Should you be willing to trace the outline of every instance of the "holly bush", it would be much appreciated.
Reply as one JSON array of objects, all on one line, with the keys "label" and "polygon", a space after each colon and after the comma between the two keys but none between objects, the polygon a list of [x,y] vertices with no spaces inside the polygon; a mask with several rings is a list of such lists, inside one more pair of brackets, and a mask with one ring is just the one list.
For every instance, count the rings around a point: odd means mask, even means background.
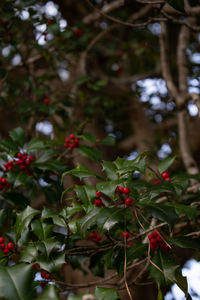
[{"label": "holly bush", "polygon": [[[157,294],[153,299],[161,300],[173,283],[177,284],[184,293],[187,300],[192,299],[188,292],[187,278],[182,275],[182,266],[191,256],[199,260],[200,243],[199,238],[199,139],[192,136],[193,148],[189,146],[187,133],[187,104],[199,105],[199,97],[196,93],[200,69],[192,58],[198,49],[199,20],[190,20],[199,13],[199,8],[195,11],[196,1],[169,1],[168,5],[163,1],[82,1],[71,1],[1,0],[0,9],[0,107],[1,111],[0,126],[0,299],[14,300],[51,299],[85,300],[90,299],[104,300],[131,299],[136,287],[152,287]],[[161,81],[164,92],[157,89],[144,94],[143,79],[156,79]],[[171,154],[160,160],[157,154],[162,144],[167,142],[171,145]],[[182,66],[186,67],[186,52],[190,59],[184,82]],[[69,279],[78,269],[80,277],[79,283]],[[88,273],[94,278],[87,283],[84,278]],[[186,82],[192,88],[192,94],[187,94]],[[182,75],[177,89],[177,74]],[[175,32],[180,39],[171,39]],[[51,5],[51,13],[44,9]],[[172,33],[167,41],[167,30]],[[196,126],[192,133],[199,133]],[[198,119],[193,122],[198,125]],[[160,53],[162,62],[160,67]]]}]

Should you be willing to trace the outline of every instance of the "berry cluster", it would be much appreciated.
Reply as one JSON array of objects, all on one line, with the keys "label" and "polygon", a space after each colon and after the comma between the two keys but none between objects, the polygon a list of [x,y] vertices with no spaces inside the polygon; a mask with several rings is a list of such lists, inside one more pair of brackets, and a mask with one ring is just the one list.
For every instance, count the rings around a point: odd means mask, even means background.
[{"label": "berry cluster", "polygon": [[129,236],[131,236],[129,232],[123,232],[122,235],[123,240],[125,237],[127,239],[131,237]]},{"label": "berry cluster", "polygon": [[[117,193],[122,194],[129,195],[131,191],[130,188],[126,187],[122,188],[124,187],[117,186],[117,187],[115,191],[115,192],[119,192]],[[132,206],[133,203],[133,199],[129,197],[127,197],[124,201],[125,205],[130,206]]]},{"label": "berry cluster", "polygon": [[15,245],[11,242],[9,242],[6,246],[5,241],[6,240],[2,237],[0,237],[0,248],[3,252],[5,255],[12,251],[14,249]]},{"label": "berry cluster", "polygon": [[163,251],[163,252],[168,253],[170,250],[170,248],[166,243],[160,234],[160,231],[155,231],[149,235],[148,234],[148,238],[150,242],[150,246],[151,250],[155,251],[156,250],[160,247]]},{"label": "berry cluster", "polygon": [[94,233],[90,233],[90,236],[88,236],[92,239],[93,239],[94,242],[98,243],[102,238],[102,236],[98,234]]},{"label": "berry cluster", "polygon": [[97,199],[95,199],[94,204],[96,207],[103,207],[104,206],[101,199],[100,200],[101,194],[102,193],[97,191],[96,194]]},{"label": "berry cluster", "polygon": [[45,279],[50,280],[52,278],[51,274],[44,270],[42,270],[41,273],[41,277]]},{"label": "berry cluster", "polygon": [[10,188],[11,185],[10,184],[6,179],[7,178],[0,177],[0,190],[4,190],[6,187],[7,189]]},{"label": "berry cluster", "polygon": [[34,161],[34,158],[32,156],[28,156],[28,154],[26,153],[23,154],[19,152],[17,155],[17,159],[15,159],[11,161],[9,161],[3,165],[4,167],[4,172],[8,172],[10,170],[16,171],[15,166],[18,165],[20,166],[20,169],[26,171],[27,174],[31,175],[31,173],[29,169],[30,164]]},{"label": "berry cluster", "polygon": [[79,139],[75,137],[75,136],[74,134],[70,134],[69,138],[67,138],[66,137],[65,142],[64,144],[65,148],[70,148],[72,149],[76,147],[79,147]]},{"label": "berry cluster", "polygon": [[[161,175],[164,181],[167,181],[172,182],[171,178],[169,177],[169,173],[167,172],[163,172]],[[162,182],[160,180],[156,180],[155,182],[154,180],[154,184],[158,184]]]}]

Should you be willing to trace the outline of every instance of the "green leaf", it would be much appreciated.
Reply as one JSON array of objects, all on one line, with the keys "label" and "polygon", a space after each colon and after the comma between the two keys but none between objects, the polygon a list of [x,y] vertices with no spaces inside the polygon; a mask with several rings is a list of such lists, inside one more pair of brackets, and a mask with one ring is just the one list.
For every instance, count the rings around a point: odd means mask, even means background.
[{"label": "green leaf", "polygon": [[0,145],[0,150],[3,151],[9,152],[14,151],[18,151],[18,147],[15,142],[8,140],[10,141],[6,140],[1,140]]},{"label": "green leaf", "polygon": [[38,298],[34,300],[59,300],[58,294],[54,286],[55,285],[50,284],[52,285],[48,285],[45,289],[41,296]]},{"label": "green leaf", "polygon": [[88,212],[87,215],[84,216],[84,217],[77,221],[77,223],[83,236],[85,236],[87,232],[90,228],[96,224],[96,218],[99,212],[99,209],[101,208],[93,207],[95,208],[91,208]]},{"label": "green leaf", "polygon": [[96,192],[93,186],[91,185],[85,185],[81,186],[76,186],[75,190],[79,199],[80,199],[85,205],[92,204],[92,202],[96,196]]},{"label": "green leaf", "polygon": [[41,221],[37,219],[38,220],[33,221],[31,225],[32,230],[38,238],[38,239],[43,240],[44,240],[50,237],[52,232],[53,226],[53,225],[42,222]]},{"label": "green leaf", "polygon": [[116,290],[114,289],[100,287],[96,287],[95,292],[95,294],[94,292],[96,298],[98,299],[96,300],[115,300],[120,299]]},{"label": "green leaf", "polygon": [[117,180],[119,179],[117,174],[116,173],[117,169],[115,164],[113,162],[107,161],[103,161],[102,167],[103,165],[103,170],[106,174],[108,178],[108,179],[113,180]]},{"label": "green leaf", "polygon": [[78,166],[74,169],[71,170],[64,173],[63,172],[62,179],[63,182],[63,178],[68,175],[72,175],[77,177],[81,179],[87,177],[93,176],[99,179],[101,179],[103,178],[93,172],[83,165],[82,164],[78,164]]},{"label": "green leaf", "polygon": [[116,139],[112,136],[108,136],[100,140],[99,144],[102,145],[114,146],[116,141]]},{"label": "green leaf", "polygon": [[110,231],[112,228],[123,220],[123,216],[125,215],[125,211],[124,209],[116,208],[102,207],[104,208],[99,209],[99,212],[96,217],[97,226],[101,232],[106,231]]},{"label": "green leaf", "polygon": [[29,225],[31,221],[34,217],[35,216],[41,212],[39,211],[34,209],[29,206],[27,206],[27,208],[23,211],[21,213],[17,214],[16,225],[15,224],[17,238],[18,240],[21,234]]},{"label": "green leaf", "polygon": [[52,238],[48,238],[48,239],[37,242],[38,249],[47,256],[49,256],[52,250],[55,249],[59,249],[61,248],[61,244],[58,240],[57,241],[55,237],[50,237]]},{"label": "green leaf", "polygon": [[25,142],[25,133],[24,129],[20,128],[22,127],[17,127],[19,128],[16,128],[9,133],[12,140],[16,143],[21,147],[23,147],[23,146]]},{"label": "green leaf", "polygon": [[62,219],[64,218],[59,217],[59,215],[52,211],[48,208],[44,208],[42,212],[41,219],[44,220],[50,218],[52,219],[54,224],[62,227],[66,227],[66,224],[64,220]]},{"label": "green leaf", "polygon": [[85,133],[78,136],[78,138],[80,138],[86,141],[93,142],[91,143],[96,143],[96,138],[92,135],[88,133]]},{"label": "green leaf", "polygon": [[138,171],[142,173],[143,174],[145,173],[146,165],[146,163],[144,159],[143,160],[143,155],[144,154],[140,155],[133,160],[126,160],[123,158],[119,158],[118,156],[117,160],[114,161],[114,163],[116,166],[120,175],[135,171]]},{"label": "green leaf", "polygon": [[72,203],[72,207],[70,207],[64,208],[60,214],[62,217],[63,215],[64,220],[66,218],[71,218],[76,214],[82,211],[83,211],[83,209],[82,205],[76,203]]},{"label": "green leaf", "polygon": [[49,150],[45,150],[40,156],[37,160],[35,160],[34,164],[37,165],[37,164],[40,165],[38,164],[43,163],[47,161],[52,158],[56,153],[57,155],[57,151],[52,149],[47,149]]},{"label": "green leaf", "polygon": [[169,238],[168,240],[169,242],[174,244],[180,247],[185,248],[189,248],[196,249],[200,250],[200,243],[198,238],[185,237],[181,236],[183,237],[177,237]]},{"label": "green leaf", "polygon": [[10,300],[22,300],[33,299],[34,291],[32,287],[32,283],[34,278],[34,273],[31,266],[23,263],[22,264],[18,264],[11,267],[4,267],[0,266],[0,297],[3,298]]},{"label": "green leaf", "polygon": [[82,76],[74,83],[77,83],[75,84],[79,86],[91,80],[91,77],[89,76]]},{"label": "green leaf", "polygon": [[102,192],[106,195],[112,199],[114,195],[116,187],[117,187],[117,185],[125,181],[122,179],[119,180],[116,180],[104,182],[98,182],[96,185],[97,190]]},{"label": "green leaf", "polygon": [[176,213],[180,215],[181,214],[182,214],[186,215],[189,219],[194,220],[197,218],[197,209],[194,207],[189,206],[187,205],[175,203],[167,203],[166,205],[170,207],[174,207],[176,211]]},{"label": "green leaf", "polygon": [[82,296],[79,296],[71,294],[68,296],[68,300],[82,300]]},{"label": "green leaf", "polygon": [[150,212],[153,216],[153,217],[167,222],[172,226],[174,225],[176,221],[178,216],[177,215],[174,208],[166,205],[165,204],[151,203],[147,202],[149,203],[142,204],[148,211],[149,214]]},{"label": "green leaf", "polygon": [[85,156],[97,162],[100,162],[101,160],[101,155],[100,151],[95,148],[87,146],[81,146],[77,148],[77,149],[81,155]]},{"label": "green leaf", "polygon": [[38,253],[37,250],[36,245],[35,247],[34,243],[30,243],[25,249],[23,249],[20,255],[20,261],[24,262],[31,263],[35,261]]},{"label": "green leaf", "polygon": [[166,171],[173,163],[176,157],[174,156],[172,157],[168,157],[162,160],[158,165],[158,169],[160,173],[162,173]]},{"label": "green leaf", "polygon": [[25,173],[23,172],[19,172],[21,173],[18,173],[15,179],[14,184],[14,188],[16,188],[22,185],[31,185],[33,182],[33,178]]},{"label": "green leaf", "polygon": [[52,257],[47,258],[44,256],[42,256],[38,257],[37,262],[40,266],[41,268],[46,270],[47,271],[51,273],[56,272],[60,272],[63,265],[66,262],[65,257],[65,253],[61,252],[62,253],[57,253]]},{"label": "green leaf", "polygon": [[[171,255],[163,253],[162,250],[158,250],[154,255],[154,256],[152,260],[153,262],[158,268],[157,268],[151,264],[150,269],[150,275],[155,281],[158,285],[159,286],[171,284],[176,282],[176,272],[179,266],[174,262]],[[159,268],[161,269],[161,271],[158,269]]]},{"label": "green leaf", "polygon": [[41,150],[45,149],[45,145],[44,142],[37,138],[33,138],[27,145],[27,150],[28,152]]}]

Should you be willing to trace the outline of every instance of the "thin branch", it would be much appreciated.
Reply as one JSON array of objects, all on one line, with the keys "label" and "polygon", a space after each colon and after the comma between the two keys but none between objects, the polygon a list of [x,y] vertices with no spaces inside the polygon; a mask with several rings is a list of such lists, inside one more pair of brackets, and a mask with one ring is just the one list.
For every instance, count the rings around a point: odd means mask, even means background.
[{"label": "thin branch", "polygon": [[132,296],[130,292],[129,287],[127,283],[127,273],[126,275],[127,269],[127,264],[126,249],[126,238],[124,235],[124,251],[125,255],[124,260],[124,281],[127,292],[131,300],[133,300]]}]

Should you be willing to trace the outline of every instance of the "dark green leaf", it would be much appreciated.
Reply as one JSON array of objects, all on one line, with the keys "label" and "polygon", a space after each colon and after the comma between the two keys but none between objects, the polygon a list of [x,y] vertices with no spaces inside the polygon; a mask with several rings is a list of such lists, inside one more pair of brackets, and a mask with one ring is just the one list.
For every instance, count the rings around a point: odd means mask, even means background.
[{"label": "dark green leaf", "polygon": [[57,253],[52,257],[47,258],[44,256],[42,256],[38,257],[37,262],[40,266],[41,268],[46,270],[47,271],[51,273],[56,272],[60,272],[63,265],[66,262],[65,257],[65,253],[61,252],[62,253]]},{"label": "dark green leaf", "polygon": [[29,206],[27,206],[27,208],[25,210],[18,214],[17,215],[16,226],[15,224],[17,239],[19,238],[22,231],[28,227],[31,221],[34,217],[35,216],[40,213],[39,211],[34,209]]},{"label": "dark green leaf", "polygon": [[104,182],[100,182],[96,184],[96,187],[98,191],[102,192],[106,195],[112,199],[114,195],[114,193],[116,189],[117,185],[123,182],[122,178],[121,180],[116,180]]},{"label": "dark green leaf", "polygon": [[62,175],[62,181],[64,177],[68,175],[73,175],[81,179],[87,177],[93,176],[99,179],[103,179],[101,177],[93,172],[83,165],[82,164],[78,164],[78,166],[76,168],[66,172]]},{"label": "dark green leaf", "polygon": [[197,217],[197,209],[194,207],[192,207],[187,205],[175,203],[167,203],[167,206],[174,207],[176,211],[176,213],[180,215],[180,214],[184,214],[185,215],[190,219],[195,220]]},{"label": "dark green leaf", "polygon": [[102,165],[103,166],[103,170],[106,174],[108,178],[108,179],[113,180],[117,180],[119,179],[117,174],[116,173],[117,169],[115,164],[112,162],[108,161],[104,161]]},{"label": "dark green leaf", "polygon": [[21,147],[23,147],[23,146],[25,142],[25,133],[24,129],[23,129],[20,127],[16,128],[14,130],[10,131],[10,135],[11,139]]},{"label": "dark green leaf", "polygon": [[120,299],[116,290],[114,289],[100,287],[96,287],[95,292],[95,296],[97,299],[98,300],[116,300]]},{"label": "dark green leaf", "polygon": [[36,245],[35,247],[34,243],[29,243],[31,244],[27,244],[29,245],[25,247],[21,253],[20,257],[20,261],[30,263],[35,261],[38,253],[37,250]]},{"label": "dark green leaf", "polygon": [[31,225],[32,230],[38,238],[38,239],[43,240],[44,240],[50,237],[52,232],[53,226],[53,225],[42,222],[41,221],[37,219],[38,220],[33,221]]},{"label": "dark green leaf", "polygon": [[174,156],[172,157],[168,157],[162,160],[158,165],[158,169],[160,173],[162,173],[166,171],[173,163],[176,157]]},{"label": "dark green leaf", "polygon": [[91,185],[85,185],[81,186],[76,186],[75,190],[79,199],[80,199],[85,205],[92,204],[92,202],[96,196],[96,192],[93,186]]},{"label": "dark green leaf", "polygon": [[58,294],[54,286],[55,285],[50,284],[52,285],[48,285],[45,289],[41,296],[38,298],[36,299],[39,300],[59,300]]},{"label": "dark green leaf", "polygon": [[200,250],[200,243],[199,238],[183,237],[176,237],[172,238],[169,238],[168,241],[171,242],[171,243],[183,248],[189,248],[196,249]]},{"label": "dark green leaf", "polygon": [[27,145],[27,151],[29,152],[34,151],[41,150],[45,149],[45,145],[44,142],[37,138],[33,138]]},{"label": "dark green leaf", "polygon": [[24,264],[22,263],[23,264],[18,264],[11,267],[4,267],[0,266],[0,297],[3,298],[10,300],[22,300],[33,299],[34,291],[32,287],[32,283],[34,278],[34,273],[32,269],[31,265]]},{"label": "dark green leaf", "polygon": [[77,148],[81,155],[82,154],[84,156],[85,156],[97,162],[100,162],[101,160],[101,153],[96,148],[87,146],[81,146]]},{"label": "dark green leaf", "polygon": [[116,141],[114,137],[110,136],[105,137],[104,139],[100,140],[99,144],[103,145],[114,146]]}]

